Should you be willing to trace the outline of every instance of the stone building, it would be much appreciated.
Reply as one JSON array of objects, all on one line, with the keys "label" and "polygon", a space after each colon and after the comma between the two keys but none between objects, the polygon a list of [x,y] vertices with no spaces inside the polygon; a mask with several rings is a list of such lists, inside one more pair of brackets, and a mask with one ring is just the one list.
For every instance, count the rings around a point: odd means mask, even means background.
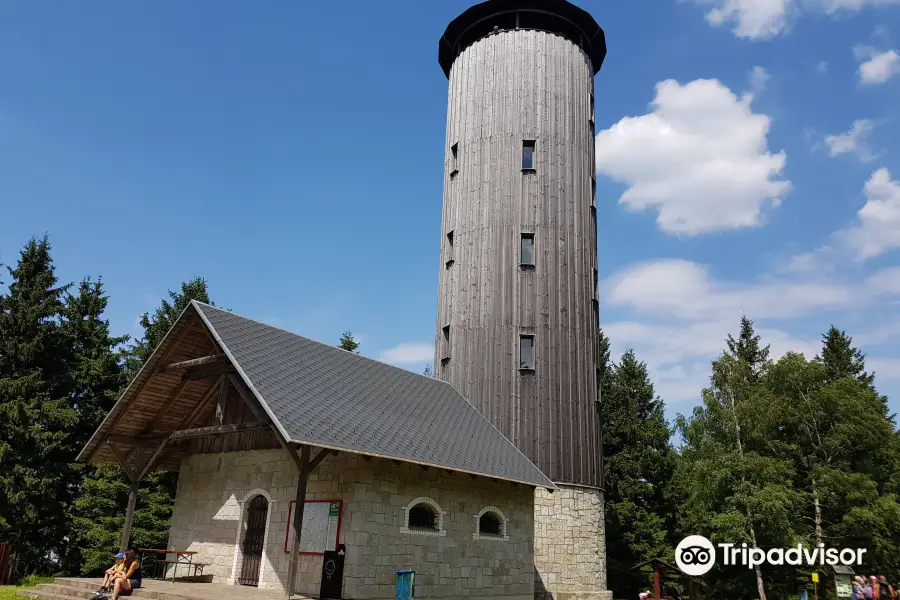
[{"label": "stone building", "polygon": [[[415,569],[417,598],[529,599],[533,598],[534,488],[556,490],[556,486],[449,384],[351,353],[194,301],[183,313],[83,450],[79,459],[95,463],[119,462],[133,480],[122,546],[128,546],[139,482],[152,470],[176,470],[180,473],[168,548],[198,551],[193,561],[202,563],[207,580],[287,591],[293,578],[295,593],[318,595],[325,552],[344,546],[343,598],[393,599],[397,569]],[[300,520],[300,539],[292,533]],[[297,498],[305,499],[298,517]]]}]

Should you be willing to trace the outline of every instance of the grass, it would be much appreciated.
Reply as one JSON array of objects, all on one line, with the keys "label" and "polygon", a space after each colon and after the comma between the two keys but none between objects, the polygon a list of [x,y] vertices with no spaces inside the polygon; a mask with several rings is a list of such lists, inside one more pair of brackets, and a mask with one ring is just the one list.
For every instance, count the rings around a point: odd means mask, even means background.
[{"label": "grass", "polygon": [[0,586],[0,600],[20,600],[16,593],[19,590],[32,588],[39,584],[52,582],[53,578],[51,577],[34,577],[33,576],[26,578],[25,584],[18,586],[8,585]]},{"label": "grass", "polygon": [[0,586],[0,600],[19,600],[19,598],[16,594],[17,590],[26,588],[26,586]]}]

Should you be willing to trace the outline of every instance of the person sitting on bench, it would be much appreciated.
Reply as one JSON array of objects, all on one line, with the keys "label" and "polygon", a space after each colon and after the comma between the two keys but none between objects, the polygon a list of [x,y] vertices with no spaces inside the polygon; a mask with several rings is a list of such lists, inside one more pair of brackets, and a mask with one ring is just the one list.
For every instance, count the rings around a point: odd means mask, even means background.
[{"label": "person sitting on bench", "polygon": [[112,580],[116,572],[123,571],[125,568],[123,562],[125,557],[123,553],[119,553],[115,555],[115,561],[113,566],[105,571],[105,576],[101,587],[95,591],[95,594],[111,593]]},{"label": "person sitting on bench", "polygon": [[119,596],[130,596],[133,590],[141,587],[142,583],[142,579],[140,562],[137,558],[134,550],[130,549],[126,551],[124,560],[125,570],[115,573],[114,578],[113,591],[111,600],[118,600]]}]

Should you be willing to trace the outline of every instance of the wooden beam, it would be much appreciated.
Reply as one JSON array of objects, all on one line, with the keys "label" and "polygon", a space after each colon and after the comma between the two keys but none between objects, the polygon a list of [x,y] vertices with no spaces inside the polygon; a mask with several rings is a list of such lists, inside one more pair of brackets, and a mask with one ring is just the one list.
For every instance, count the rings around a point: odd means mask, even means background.
[{"label": "wooden beam", "polygon": [[227,361],[227,356],[222,353],[173,363],[158,368],[155,372],[161,374],[183,369],[189,369],[218,363],[223,361]]},{"label": "wooden beam", "polygon": [[322,448],[315,457],[311,459],[310,464],[310,471],[314,470],[321,462],[327,455],[332,453],[332,450]]},{"label": "wooden beam", "polygon": [[165,448],[169,441],[168,437],[160,441],[160,442],[151,455],[144,464],[137,479],[138,484],[148,474]]},{"label": "wooden beam", "polygon": [[[297,461],[301,467],[298,478],[293,515],[293,519],[295,535],[289,565],[287,592],[287,597],[290,598],[294,591],[297,569],[297,562],[299,557],[305,499],[309,475],[311,471],[310,464],[310,456],[311,450],[309,446],[303,446]],[[295,448],[292,453],[297,454]]]},{"label": "wooden beam", "polygon": [[170,433],[168,439],[171,441],[176,441],[218,435],[256,431],[265,431],[269,429],[268,424],[260,422],[252,422],[250,423],[230,424],[179,430]]},{"label": "wooden beam", "polygon": [[[151,447],[168,436],[163,433],[150,433],[152,434],[143,435],[139,437],[135,437],[113,434],[108,436],[106,441],[113,452],[121,454],[121,450],[115,446],[137,449]],[[127,465],[131,463],[131,458],[135,452],[132,451],[130,456],[121,455],[121,459],[117,454],[117,458],[121,464]]]},{"label": "wooden beam", "polygon": [[137,493],[139,484],[137,481],[133,481],[129,491],[128,501],[120,544],[120,552],[124,553],[130,546],[130,539],[136,504]]},{"label": "wooden beam", "polygon": [[231,374],[235,372],[235,370],[232,365],[229,364],[225,365],[215,365],[211,368],[205,367],[187,371],[182,378],[184,380],[195,380],[219,376],[225,374]]},{"label": "wooden beam", "polygon": [[220,386],[226,385],[225,381],[225,377],[223,374],[215,384],[210,387],[191,412],[182,422],[178,429],[188,428],[192,426],[193,424],[203,411],[209,404],[214,395],[217,390],[221,392]]},{"label": "wooden beam", "polygon": [[145,428],[145,433],[148,433],[157,429],[169,411],[180,398],[184,392],[187,386],[190,382],[186,380],[182,379],[181,383],[174,393],[172,397],[167,403],[159,412],[149,426]]},{"label": "wooden beam", "polygon": [[132,484],[136,484],[135,477],[134,468],[130,466],[130,462],[128,459],[117,446],[108,441],[107,442],[110,449],[113,453]]},{"label": "wooden beam", "polygon": [[269,420],[259,406],[256,398],[251,396],[248,391],[245,390],[243,382],[234,374],[228,374],[227,377],[233,386],[239,393],[242,398],[257,420],[262,421],[267,421]]}]

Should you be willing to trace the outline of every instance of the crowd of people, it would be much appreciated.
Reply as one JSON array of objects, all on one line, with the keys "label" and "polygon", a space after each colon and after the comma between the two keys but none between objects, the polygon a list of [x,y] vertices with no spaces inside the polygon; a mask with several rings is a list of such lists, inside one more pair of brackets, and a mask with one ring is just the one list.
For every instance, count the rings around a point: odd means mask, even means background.
[{"label": "crowd of people", "polygon": [[856,576],[853,585],[853,591],[851,595],[851,600],[893,600],[900,597],[900,589],[896,590],[890,585],[884,576],[877,577],[873,575],[867,579],[862,576]]},{"label": "crowd of people", "polygon": [[123,553],[115,554],[113,566],[106,570],[104,579],[100,588],[96,590],[92,600],[117,600],[121,596],[130,596],[133,590],[141,587],[142,577],[140,563],[134,550],[130,549]]}]

